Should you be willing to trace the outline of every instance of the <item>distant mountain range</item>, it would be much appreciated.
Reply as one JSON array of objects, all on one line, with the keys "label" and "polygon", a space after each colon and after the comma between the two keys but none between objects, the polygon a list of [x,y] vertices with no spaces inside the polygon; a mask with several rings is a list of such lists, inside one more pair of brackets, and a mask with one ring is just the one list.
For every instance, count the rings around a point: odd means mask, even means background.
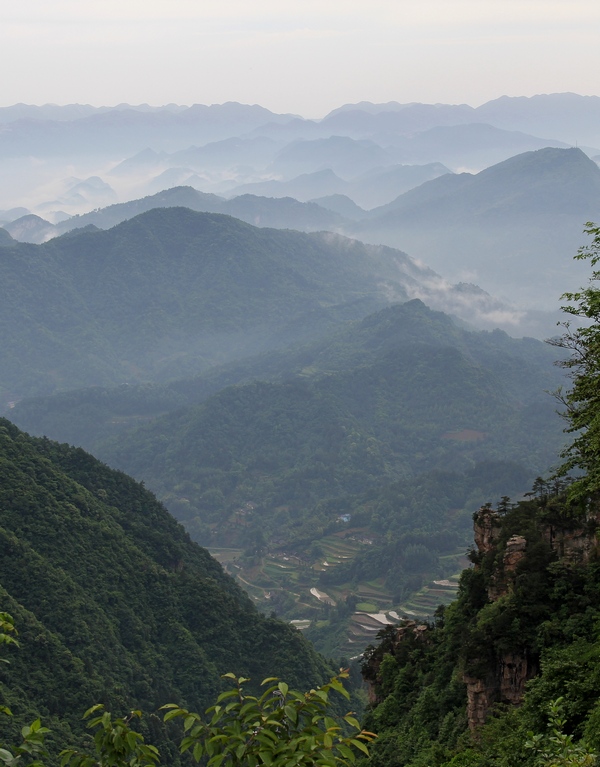
[{"label": "distant mountain range", "polygon": [[242,185],[231,190],[229,194],[242,194],[247,193],[275,197],[290,196],[302,201],[307,201],[337,194],[343,194],[361,207],[368,209],[376,207],[425,182],[452,171],[440,163],[432,163],[424,165],[407,165],[395,164],[384,167],[374,167],[349,181],[339,177],[329,168],[299,175],[287,181],[271,180]]},{"label": "distant mountain range", "polygon": [[141,199],[113,205],[62,221],[55,225],[37,216],[29,214],[5,224],[4,229],[17,240],[39,244],[68,232],[92,226],[101,229],[107,229],[139,214],[156,208],[185,207],[191,210],[230,215],[257,226],[267,226],[305,231],[339,230],[344,222],[339,214],[313,203],[303,203],[291,198],[273,199],[251,195],[242,195],[230,200],[211,194],[203,193],[189,187],[175,187]]},{"label": "distant mountain range", "polygon": [[[244,105],[233,102],[209,106],[197,104],[183,109],[167,107],[151,109],[132,108],[127,105],[117,108],[96,110],[74,117],[75,108],[70,106],[70,119],[47,119],[42,114],[60,114],[60,108],[51,110],[45,107],[27,109],[10,107],[4,113],[4,127],[0,136],[0,158],[31,155],[35,157],[109,155],[137,151],[145,145],[153,145],[156,149],[174,151],[199,140],[206,142],[244,134],[268,122],[287,122],[293,115],[278,115],[258,105]],[[21,115],[14,119],[15,114]]]},{"label": "distant mountain range", "polygon": [[475,174],[444,175],[406,193],[387,205],[371,211],[346,232],[369,242],[384,242],[404,249],[453,279],[472,281],[521,306],[548,307],[556,303],[563,292],[577,288],[585,278],[585,270],[571,259],[584,241],[582,231],[586,221],[600,219],[600,168],[579,149],[556,149],[549,148],[519,155]]},{"label": "distant mountain range", "polygon": [[[390,104],[348,104],[319,120],[306,120],[292,114],[276,114],[257,105],[235,104],[151,107],[147,105],[94,108],[88,105],[42,106],[14,105],[0,111],[0,179],[0,205],[4,208],[25,207],[31,212],[53,218],[58,215],[88,212],[95,205],[89,196],[64,193],[65,184],[74,173],[83,185],[91,178],[99,178],[122,201],[154,193],[172,185],[191,185],[202,191],[228,195],[242,192],[296,196],[294,192],[245,187],[266,182],[288,182],[297,177],[328,170],[352,187],[347,189],[316,185],[301,201],[343,192],[361,207],[371,208],[388,202],[406,190],[407,176],[399,187],[383,177],[380,184],[374,178],[388,167],[440,163],[455,172],[480,170],[519,153],[545,147],[582,146],[590,157],[600,155],[599,99],[571,94],[555,94],[526,99],[498,99],[475,109],[466,105]],[[111,200],[97,198],[101,206]]]},{"label": "distant mountain range", "polygon": [[330,112],[322,122],[334,123],[337,129],[343,124],[340,120],[350,121],[347,114],[360,116],[365,125],[370,121],[380,120],[411,131],[418,131],[441,125],[457,125],[471,123],[486,123],[506,130],[527,132],[539,136],[550,135],[571,145],[580,144],[600,146],[600,96],[583,96],[573,93],[539,94],[531,97],[516,97],[502,96],[475,108],[465,105],[426,104],[389,102],[385,104],[366,102],[345,105]]},{"label": "distant mountain range", "polygon": [[371,246],[331,233],[303,234],[299,232],[253,227],[232,217],[171,207],[154,209],[123,222],[109,230],[74,231],[38,246],[8,241],[0,253],[0,321],[4,330],[0,374],[3,401],[58,389],[141,380],[162,380],[202,371],[216,363],[318,337],[345,322],[362,317],[380,307],[417,296],[477,319],[503,308],[477,288],[453,287],[402,252],[381,246]]},{"label": "distant mountain range", "polygon": [[[404,250],[427,264],[453,282],[473,283],[500,298],[504,307],[515,306],[521,311],[556,311],[562,292],[577,288],[585,277],[584,267],[571,259],[583,242],[583,224],[600,218],[600,168],[579,149],[545,148],[515,156],[477,173],[443,173],[443,166],[396,166],[363,175],[360,184],[344,182],[328,170],[305,175],[289,182],[266,182],[258,187],[292,191],[305,198],[320,185],[350,191],[361,186],[364,191],[374,179],[374,193],[385,184],[415,183],[419,177],[435,176],[396,197],[392,202],[367,211],[354,203],[349,194],[333,192],[307,203],[289,197],[271,198],[245,194],[228,200],[216,195],[201,193],[189,187],[175,188],[131,202],[114,205],[52,224],[30,214],[4,225],[7,232],[17,239],[39,243],[62,233],[92,225],[104,229],[154,207],[184,206],[196,210],[230,214],[254,225],[310,231],[329,230],[375,244],[381,243]],[[555,320],[522,316],[518,322],[499,312],[496,321],[508,329],[507,322],[529,334],[551,335]],[[464,316],[460,307],[437,306]]]}]

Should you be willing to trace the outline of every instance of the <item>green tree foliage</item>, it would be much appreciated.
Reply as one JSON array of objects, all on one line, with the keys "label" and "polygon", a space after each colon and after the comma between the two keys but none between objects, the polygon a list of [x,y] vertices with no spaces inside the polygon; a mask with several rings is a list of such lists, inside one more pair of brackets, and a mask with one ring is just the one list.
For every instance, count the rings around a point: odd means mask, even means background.
[{"label": "green tree foliage", "polygon": [[562,711],[562,697],[550,702],[548,708],[549,715],[548,732],[535,734],[529,731],[529,740],[525,743],[525,747],[530,749],[537,755],[536,766],[541,767],[591,767],[597,763],[597,756],[582,743],[575,743],[573,735],[564,733],[565,720]]},{"label": "green tree foliage", "polygon": [[105,710],[101,703],[85,711],[83,718],[88,720],[88,728],[95,729],[93,741],[94,748],[92,754],[70,748],[64,749],[60,755],[60,767],[154,767],[159,760],[159,752],[155,745],[145,744],[144,737],[131,726],[136,719],[141,719],[142,713],[138,710],[132,711],[127,717],[113,719],[111,713]]},{"label": "green tree foliage", "polygon": [[224,676],[234,684],[234,688],[220,695],[216,705],[206,709],[209,721],[174,704],[163,707],[169,710],[164,720],[183,716],[185,735],[181,743],[181,752],[191,750],[196,761],[206,758],[208,767],[284,767],[309,767],[316,765],[330,766],[355,764],[357,750],[368,756],[367,744],[376,736],[363,730],[352,714],[347,714],[338,722],[329,713],[330,693],[336,691],[348,699],[349,695],[340,681],[349,675],[342,672],[328,683],[306,693],[290,690],[287,684],[274,678],[264,680],[261,686],[266,688],[259,697],[246,694],[242,684],[250,680],[230,674]]},{"label": "green tree foliage", "polygon": [[[221,690],[220,674],[230,669],[258,679],[272,672],[286,678],[295,686],[316,686],[331,675],[331,668],[295,628],[259,614],[245,594],[206,551],[197,546],[148,491],[123,474],[109,469],[85,452],[45,440],[30,438],[7,421],[0,421],[0,602],[19,624],[22,648],[8,664],[0,664],[0,702],[16,714],[5,726],[15,739],[19,728],[40,717],[52,730],[49,740],[56,744],[72,734],[82,735],[81,713],[95,701],[114,711],[137,709],[151,712],[170,699],[197,709],[207,706]],[[159,745],[166,732],[151,732],[155,721],[143,720],[141,731]],[[168,755],[176,765],[177,753]]]},{"label": "green tree foliage", "polygon": [[[590,757],[600,746],[600,709],[597,696],[600,688],[600,652],[596,641],[600,617],[600,565],[594,556],[587,563],[574,555],[559,559],[559,548],[549,545],[548,530],[563,531],[567,537],[590,534],[590,526],[570,513],[565,491],[558,497],[545,489],[541,497],[502,507],[495,515],[494,545],[485,553],[473,554],[478,569],[464,571],[457,601],[438,613],[436,620],[423,631],[406,628],[400,641],[395,626],[380,631],[380,644],[365,653],[365,674],[377,701],[363,724],[380,735],[371,750],[372,767],[489,767],[538,767],[542,765],[593,764]],[[499,695],[487,721],[474,736],[467,727],[465,677],[481,680],[490,690],[502,664],[512,662],[511,658],[526,658],[530,675],[522,706],[517,710]],[[527,539],[526,554],[513,573],[504,571],[506,543],[516,534]],[[550,703],[561,697],[560,709],[550,709],[550,727],[547,722]],[[549,761],[554,756],[573,761]],[[503,593],[489,599],[498,587]]]},{"label": "green tree foliage", "polygon": [[562,307],[564,311],[574,317],[581,318],[583,324],[572,328],[567,321],[564,337],[552,343],[569,351],[571,357],[559,363],[569,370],[573,383],[566,395],[559,391],[559,397],[566,407],[564,414],[570,423],[568,431],[575,434],[575,438],[563,454],[566,460],[561,469],[562,475],[576,468],[585,474],[571,486],[571,498],[581,502],[600,491],[600,412],[598,394],[600,387],[600,288],[596,286],[600,278],[600,270],[596,269],[600,259],[600,228],[589,221],[585,230],[592,239],[591,243],[581,248],[575,258],[579,260],[589,260],[593,270],[589,286],[573,293],[566,293],[562,296],[572,303]]}]

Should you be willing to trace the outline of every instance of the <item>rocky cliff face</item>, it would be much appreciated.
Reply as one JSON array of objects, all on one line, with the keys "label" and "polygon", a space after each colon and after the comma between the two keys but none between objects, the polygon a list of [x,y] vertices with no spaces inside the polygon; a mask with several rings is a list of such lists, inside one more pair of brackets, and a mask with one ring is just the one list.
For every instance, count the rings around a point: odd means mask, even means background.
[{"label": "rocky cliff face", "polygon": [[369,698],[373,708],[373,726],[388,726],[397,710],[399,719],[410,716],[408,700],[417,700],[423,685],[435,688],[434,700],[445,700],[439,712],[464,717],[465,703],[469,728],[476,734],[496,704],[517,705],[522,704],[527,683],[540,673],[540,656],[555,641],[569,641],[571,614],[584,613],[597,602],[600,613],[600,577],[596,564],[600,559],[600,500],[585,514],[568,506],[564,494],[525,500],[513,505],[504,502],[499,511],[485,505],[474,516],[474,538],[476,547],[471,556],[474,568],[463,573],[457,601],[446,611],[438,613],[435,621],[426,625],[405,619],[400,626],[388,626],[378,634],[379,644],[364,653],[363,675],[369,686]]},{"label": "rocky cliff face", "polygon": [[[538,523],[538,528],[543,538],[556,553],[559,558],[586,563],[596,554],[600,545],[600,511],[589,511],[576,525],[571,518],[565,518],[563,522],[554,520],[543,523]],[[502,528],[502,517],[501,513],[488,506],[483,506],[474,516],[474,539],[478,552],[483,555],[490,553],[500,543]],[[523,536],[513,535],[506,544],[506,551],[515,546],[517,538],[525,540]]]},{"label": "rocky cliff face", "polygon": [[[538,659],[524,649],[523,652],[510,652],[497,655],[491,668],[482,676],[464,675],[463,680],[467,686],[467,712],[470,729],[474,730],[484,723],[491,707],[496,703],[518,704],[522,701],[527,681],[537,674],[539,669]],[[474,538],[477,550],[475,569],[481,568],[483,560],[493,558],[492,572],[486,580],[487,595],[490,602],[496,602],[513,590],[522,565],[526,563],[529,543],[526,536],[516,533],[507,539],[503,530],[501,513],[485,505],[474,515]],[[600,512],[593,512],[576,524],[571,520],[536,523],[535,539],[546,543],[557,560],[585,564],[598,554],[599,548]]]}]

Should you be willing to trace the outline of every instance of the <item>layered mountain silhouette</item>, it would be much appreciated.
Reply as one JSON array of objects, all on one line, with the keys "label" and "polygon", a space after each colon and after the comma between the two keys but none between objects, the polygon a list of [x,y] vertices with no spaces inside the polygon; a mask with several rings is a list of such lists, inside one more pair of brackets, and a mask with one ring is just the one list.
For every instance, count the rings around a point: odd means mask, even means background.
[{"label": "layered mountain silhouette", "polygon": [[371,246],[330,233],[311,234],[254,227],[228,216],[195,212],[185,208],[156,208],[119,224],[108,231],[75,231],[41,245],[13,243],[2,249],[0,315],[4,332],[1,374],[4,401],[16,399],[27,393],[138,380],[163,380],[201,371],[214,364],[323,335],[341,322],[362,317],[380,306],[419,295],[469,311],[470,317],[495,305],[482,291],[454,289],[431,270],[418,265],[405,254],[385,247]]},{"label": "layered mountain silhouette", "polygon": [[572,262],[572,257],[584,240],[582,232],[585,223],[600,217],[600,168],[580,150],[547,148],[516,156],[476,174],[460,174],[443,176],[406,193],[387,205],[371,211],[368,220],[362,220],[348,231],[366,241],[388,243],[405,249],[450,277],[467,279],[504,296],[510,295],[519,305],[551,306],[566,289],[575,289],[584,278],[584,270]]},{"label": "layered mountain silhouette", "polygon": [[109,206],[81,215],[71,217],[55,225],[32,213],[5,224],[5,228],[16,240],[39,244],[64,233],[92,225],[101,229],[107,229],[140,213],[157,208],[182,207],[201,212],[214,212],[230,215],[258,226],[295,229],[301,231],[338,230],[344,222],[339,214],[313,203],[304,203],[292,198],[273,199],[251,195],[241,195],[229,201],[217,195],[200,192],[190,186],[182,187],[173,187],[141,199]]},{"label": "layered mountain silhouette", "polygon": [[300,175],[289,180],[271,180],[242,185],[231,190],[230,194],[250,193],[276,197],[290,196],[302,201],[308,201],[316,197],[316,203],[320,198],[338,194],[344,194],[361,207],[368,209],[373,208],[392,200],[399,195],[430,180],[451,171],[439,162],[424,165],[393,165],[382,167],[374,167],[363,173],[348,180],[339,177],[330,168]]},{"label": "layered mountain silhouette", "polygon": [[[345,202],[338,191],[312,202],[300,202],[290,197],[274,198],[243,195],[227,200],[219,196],[203,193],[188,187],[173,188],[159,194],[105,208],[52,225],[30,215],[4,225],[13,237],[40,242],[60,233],[91,224],[105,229],[152,207],[184,206],[197,210],[226,213],[258,226],[288,227],[306,231],[333,230],[375,244],[383,243],[406,251],[430,265],[451,280],[475,284],[523,310],[554,311],[564,289],[576,289],[585,277],[583,267],[571,259],[584,240],[582,232],[586,222],[600,217],[600,169],[580,149],[547,148],[521,154],[476,173],[443,174],[400,195],[393,202],[370,210],[368,215],[347,196]],[[337,180],[332,172],[324,171],[303,176],[288,184],[303,192],[312,191],[315,175]],[[538,330],[530,322],[528,333],[551,335],[554,320],[542,320]],[[406,169],[415,177],[416,165],[379,170],[378,178]],[[430,172],[437,173],[444,166],[434,166]],[[370,173],[362,178],[368,183]],[[267,182],[275,186],[284,182]]]}]

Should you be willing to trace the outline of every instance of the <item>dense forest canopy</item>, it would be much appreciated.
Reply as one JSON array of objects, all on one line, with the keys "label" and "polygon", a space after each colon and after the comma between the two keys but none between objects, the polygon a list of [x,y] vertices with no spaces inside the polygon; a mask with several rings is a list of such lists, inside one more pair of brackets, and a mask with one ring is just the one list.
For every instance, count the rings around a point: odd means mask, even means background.
[{"label": "dense forest canopy", "polygon": [[[146,482],[199,543],[209,546],[263,608],[293,620],[315,621],[309,634],[323,652],[355,656],[370,640],[358,623],[371,621],[353,613],[387,611],[431,615],[439,600],[453,596],[440,594],[437,582],[460,573],[462,555],[469,542],[471,509],[493,498],[525,492],[538,474],[545,472],[564,443],[562,424],[546,391],[556,389],[565,379],[554,363],[555,351],[535,339],[513,339],[501,331],[470,331],[459,326],[452,318],[415,300],[382,309],[318,341],[214,369],[202,376],[162,384],[81,390],[19,402],[9,413],[19,427],[83,446],[111,464]],[[430,587],[434,593],[419,594],[420,606],[412,604],[414,595]],[[338,625],[333,637],[322,621]],[[327,595],[321,602],[312,589]]]},{"label": "dense forest canopy", "polygon": [[247,596],[204,549],[191,542],[185,532],[147,490],[123,474],[110,469],[83,451],[25,435],[6,420],[0,422],[0,506],[2,510],[0,574],[2,608],[12,615],[19,629],[21,649],[10,656],[11,664],[0,664],[0,702],[15,713],[13,728],[38,715],[61,736],[82,733],[81,713],[94,702],[122,712],[135,707],[151,712],[171,700],[200,709],[209,704],[221,687],[220,674],[233,670],[256,681],[276,673],[301,688],[321,683],[332,671],[296,629],[258,613]]}]

